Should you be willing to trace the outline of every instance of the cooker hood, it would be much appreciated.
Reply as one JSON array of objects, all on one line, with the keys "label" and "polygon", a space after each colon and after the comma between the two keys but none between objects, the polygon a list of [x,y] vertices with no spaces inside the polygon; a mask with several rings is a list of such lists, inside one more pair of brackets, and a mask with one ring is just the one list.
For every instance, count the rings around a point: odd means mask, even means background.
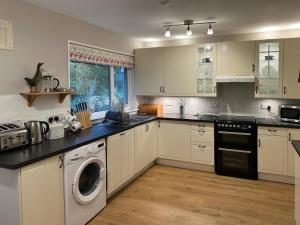
[{"label": "cooker hood", "polygon": [[253,75],[225,75],[221,76],[217,76],[215,79],[217,83],[238,83],[245,82],[243,83],[255,82],[255,76]]}]

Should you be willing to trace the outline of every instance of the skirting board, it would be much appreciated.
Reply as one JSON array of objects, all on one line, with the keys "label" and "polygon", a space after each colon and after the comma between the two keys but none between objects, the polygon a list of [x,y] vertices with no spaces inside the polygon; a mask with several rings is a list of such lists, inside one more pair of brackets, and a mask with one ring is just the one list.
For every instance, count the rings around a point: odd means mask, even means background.
[{"label": "skirting board", "polygon": [[146,166],[131,178],[123,184],[118,188],[108,195],[107,194],[107,199],[108,199],[112,197],[124,188],[129,184],[134,181],[134,180],[140,176],[153,166],[155,165],[155,160],[153,161],[149,164]]},{"label": "skirting board", "polygon": [[188,169],[202,171],[207,172],[214,173],[215,169],[214,170],[214,166],[210,165],[201,164],[189,162],[179,161],[175,160],[165,159],[158,158],[156,161],[156,164],[161,165],[173,167]]},{"label": "skirting board", "polygon": [[295,184],[295,178],[291,176],[278,175],[274,174],[264,173],[258,173],[258,178],[261,180],[271,181],[290,184]]}]

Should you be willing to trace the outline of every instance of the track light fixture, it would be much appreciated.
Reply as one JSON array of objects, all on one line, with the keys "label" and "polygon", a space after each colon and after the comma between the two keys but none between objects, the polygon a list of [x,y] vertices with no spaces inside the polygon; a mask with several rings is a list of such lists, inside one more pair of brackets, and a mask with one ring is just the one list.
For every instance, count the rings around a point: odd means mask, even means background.
[{"label": "track light fixture", "polygon": [[192,35],[192,31],[191,26],[194,25],[209,25],[208,27],[207,34],[209,35],[213,35],[214,32],[212,28],[212,24],[217,23],[213,21],[207,22],[195,22],[192,20],[184,20],[184,22],[183,23],[173,24],[168,24],[163,27],[166,28],[165,35],[165,37],[169,37],[171,36],[170,27],[175,26],[187,26],[186,34],[187,36],[191,36]]},{"label": "track light fixture", "polygon": [[168,26],[165,33],[165,37],[170,37],[171,36],[171,32],[170,31],[169,26]]},{"label": "track light fixture", "polygon": [[213,31],[211,23],[210,22],[207,32],[208,35],[213,35],[214,31]]},{"label": "track light fixture", "polygon": [[188,25],[186,33],[187,36],[191,36],[192,35],[192,31],[190,27],[190,25]]}]

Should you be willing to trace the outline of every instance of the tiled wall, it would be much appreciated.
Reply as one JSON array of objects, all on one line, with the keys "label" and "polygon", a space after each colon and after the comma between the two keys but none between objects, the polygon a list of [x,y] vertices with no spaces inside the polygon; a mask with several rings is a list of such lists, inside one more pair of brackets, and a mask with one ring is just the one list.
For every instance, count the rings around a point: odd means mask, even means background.
[{"label": "tiled wall", "polygon": [[[250,115],[254,115],[258,117],[264,117],[269,116],[268,111],[261,109],[261,104],[266,105],[270,105],[273,113],[278,114],[278,105],[283,104],[293,104],[300,105],[300,100],[276,99],[258,99],[254,98],[254,83],[223,83],[217,85],[217,97],[187,97],[186,99],[185,114],[193,114],[197,113],[201,114],[210,113],[222,113],[233,114]],[[179,113],[178,97],[158,97],[144,96],[140,96],[136,98],[138,99],[139,104],[144,103],[162,103],[164,106],[164,113]]]}]

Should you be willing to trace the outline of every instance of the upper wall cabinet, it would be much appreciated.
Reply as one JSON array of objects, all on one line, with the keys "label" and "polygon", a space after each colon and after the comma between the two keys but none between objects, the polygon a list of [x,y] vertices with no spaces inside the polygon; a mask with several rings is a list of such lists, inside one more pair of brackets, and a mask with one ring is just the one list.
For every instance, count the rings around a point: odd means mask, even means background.
[{"label": "upper wall cabinet", "polygon": [[179,47],[169,47],[161,49],[162,78],[163,92],[164,95],[172,96],[185,95],[193,95],[193,80],[194,82],[193,75],[193,46],[181,46]]},{"label": "upper wall cabinet", "polygon": [[160,48],[148,48],[146,49],[139,49],[135,50],[135,79],[136,95],[160,95],[162,90],[161,79],[161,59]]},{"label": "upper wall cabinet", "polygon": [[251,41],[245,42],[227,42],[217,43],[217,76],[232,75],[237,75],[241,76],[246,75],[254,75],[254,62],[255,56],[254,58],[255,48],[255,42]]},{"label": "upper wall cabinet", "polygon": [[300,98],[300,44],[300,39],[286,39],[288,40],[284,40],[284,64],[283,85],[283,97],[293,99],[293,98],[298,99]]},{"label": "upper wall cabinet", "polygon": [[282,88],[282,84],[283,52],[283,42],[278,40],[273,40],[271,41],[258,41],[256,44],[256,67],[257,69],[255,73],[256,78],[255,97],[267,98],[268,97],[277,98],[281,98]]},{"label": "upper wall cabinet", "polygon": [[194,91],[195,95],[200,96],[212,96],[212,97],[216,96],[216,85],[215,81],[216,69],[216,44],[204,44],[200,45],[196,45],[194,53],[195,55],[194,60],[195,58],[195,67],[194,65],[195,70],[195,74]]},{"label": "upper wall cabinet", "polygon": [[135,54],[136,66],[136,73],[135,77],[136,83],[136,91],[137,95],[154,95],[177,96],[188,96],[193,95],[193,86],[194,78],[193,69],[194,61],[193,46],[182,46],[180,47],[167,47],[163,48],[141,49],[136,50]]}]

